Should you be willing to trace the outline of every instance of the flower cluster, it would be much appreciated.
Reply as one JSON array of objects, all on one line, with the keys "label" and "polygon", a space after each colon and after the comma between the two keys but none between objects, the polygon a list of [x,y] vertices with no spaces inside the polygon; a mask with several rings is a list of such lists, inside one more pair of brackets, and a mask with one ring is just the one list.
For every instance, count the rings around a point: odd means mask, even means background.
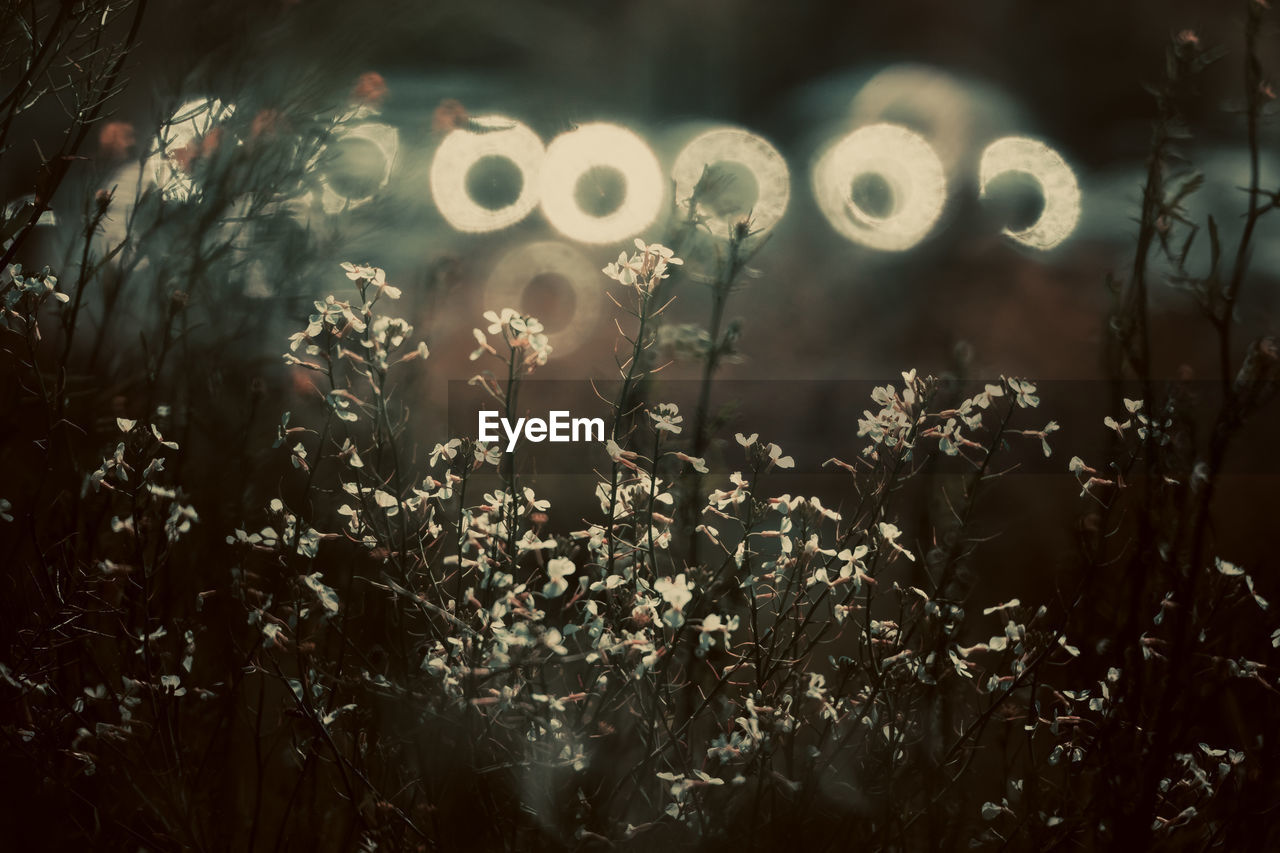
[{"label": "flower cluster", "polygon": [[646,293],[651,292],[658,283],[669,276],[668,267],[683,264],[682,260],[674,256],[673,250],[659,244],[646,244],[638,238],[634,241],[637,251],[628,257],[625,251],[619,254],[617,261],[606,266],[603,270],[605,275],[624,285]]},{"label": "flower cluster", "polygon": [[[488,311],[483,315],[488,322],[487,334],[498,337],[512,355],[517,356],[527,369],[535,365],[545,365],[552,350],[540,320],[524,315],[511,308],[504,308],[500,312]],[[486,332],[476,327],[473,333],[478,346],[470,355],[471,360],[476,360],[486,353],[502,357],[489,341]]]}]

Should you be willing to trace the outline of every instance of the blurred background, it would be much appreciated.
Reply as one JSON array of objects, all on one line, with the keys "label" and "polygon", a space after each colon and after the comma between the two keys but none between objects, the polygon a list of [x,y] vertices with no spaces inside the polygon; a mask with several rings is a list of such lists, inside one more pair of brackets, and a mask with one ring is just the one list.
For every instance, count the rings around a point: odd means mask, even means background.
[{"label": "blurred background", "polygon": [[[668,172],[681,146],[699,129],[721,124],[742,127],[771,141],[791,167],[791,202],[728,311],[742,321],[744,360],[727,374],[755,378],[879,378],[910,364],[927,371],[953,368],[958,345],[974,369],[1074,380],[1095,377],[1107,271],[1121,272],[1128,263],[1155,102],[1142,85],[1161,79],[1167,46],[1178,37],[1229,50],[1241,43],[1242,14],[1232,4],[1145,2],[910,4],[720,2],[684,3],[347,3],[306,1],[272,3],[164,3],[148,9],[128,87],[114,105],[113,121],[128,124],[129,138],[103,137],[79,179],[96,187],[130,186],[129,160],[145,155],[172,110],[194,97],[218,98],[243,117],[310,107],[335,109],[360,89],[361,74],[378,75],[361,95],[398,134],[398,149],[373,202],[334,216],[296,218],[288,229],[326,235],[316,264],[351,259],[380,265],[412,295],[450,378],[469,376],[466,355],[490,285],[545,319],[559,352],[543,375],[585,378],[609,367],[612,333],[603,278],[588,275],[614,257],[620,245],[587,246],[562,238],[537,209],[516,226],[485,235],[460,234],[443,221],[432,199],[428,167],[445,132],[477,115],[500,114],[527,124],[545,142],[585,122],[612,121],[638,132]],[[809,178],[815,156],[850,129],[881,120],[901,124],[924,135],[943,161],[949,183],[945,209],[924,240],[905,252],[881,252],[856,245],[837,233],[816,209]],[[1033,222],[1043,202],[1034,188],[1007,181],[979,201],[977,162],[986,144],[1007,135],[1026,135],[1050,144],[1078,174],[1084,211],[1069,240],[1049,252],[1024,249],[1000,233]],[[1185,153],[1207,171],[1206,188],[1192,201],[1195,215],[1217,212],[1226,240],[1237,225],[1241,186],[1247,173],[1239,99],[1240,57],[1227,55],[1210,70],[1188,117],[1196,126]],[[378,184],[389,158],[364,139],[333,146],[325,166],[335,179]],[[28,193],[39,155],[33,146],[19,144],[6,154],[2,188],[10,201]],[[499,164],[470,178],[497,203],[519,192],[519,177]],[[511,265],[528,269],[528,243],[566,243],[558,260],[525,281],[512,281]],[[1260,276],[1280,266],[1275,221],[1265,221],[1256,241]],[[672,318],[705,323],[705,293],[683,288]],[[1159,370],[1168,375],[1200,355],[1184,334],[1176,349],[1160,353]],[[1247,315],[1274,320],[1273,289],[1254,287]],[[1160,290],[1156,304],[1175,327],[1186,301]],[[249,296],[267,301],[286,294],[277,274],[274,286],[248,285]],[[578,189],[615,204],[623,190],[615,183]],[[74,220],[75,195],[62,194],[63,220]],[[58,132],[57,104],[49,102],[48,133]],[[121,226],[128,212],[119,194],[112,221]],[[332,291],[331,280],[314,280],[312,296]],[[641,236],[662,240],[665,229],[657,222]],[[261,232],[250,241],[279,256]],[[1263,177],[1276,175],[1274,159],[1267,157]]]},{"label": "blurred background", "polygon": [[[1122,280],[1131,265],[1156,100],[1146,87],[1163,81],[1170,48],[1220,55],[1180,105],[1190,132],[1177,149],[1205,183],[1187,202],[1189,219],[1202,224],[1214,214],[1227,246],[1238,236],[1249,167],[1241,106],[1243,9],[1209,2],[918,3],[616,2],[299,2],[163,3],[147,8],[125,86],[45,217],[52,223],[22,248],[27,265],[73,265],[87,199],[104,189],[115,193],[96,248],[132,245],[113,261],[132,284],[85,311],[96,332],[90,355],[112,405],[131,411],[142,366],[130,341],[163,319],[178,291],[193,320],[183,338],[236,358],[186,382],[185,398],[227,396],[226,419],[206,426],[210,440],[249,428],[270,439],[275,421],[262,414],[247,428],[251,383],[271,389],[283,407],[310,386],[281,366],[279,356],[318,298],[346,287],[340,261],[375,264],[405,293],[398,308],[432,347],[432,367],[409,391],[427,448],[449,425],[450,384],[475,374],[473,330],[486,310],[512,306],[544,320],[554,352],[538,379],[615,378],[618,313],[601,270],[631,238],[589,245],[559,232],[539,207],[514,225],[479,234],[451,227],[432,189],[431,164],[450,132],[478,130],[474,118],[497,114],[525,124],[544,144],[587,123],[610,122],[637,133],[668,176],[680,151],[697,133],[719,125],[742,128],[772,143],[789,168],[790,197],[781,221],[752,241],[753,253],[727,306],[723,326],[737,336],[737,355],[719,368],[726,427],[788,438],[808,472],[849,443],[865,392],[834,381],[894,379],[900,370],[1067,381],[1050,414],[1067,425],[1067,456],[1103,440],[1097,414],[1109,402],[1103,358],[1112,276]],[[880,251],[847,239],[820,211],[811,184],[816,159],[847,132],[881,121],[905,126],[927,140],[946,172],[945,205],[924,237],[902,251]],[[986,146],[1005,136],[1034,137],[1060,154],[1078,181],[1081,209],[1067,239],[1049,250],[1028,249],[1001,232],[1031,226],[1045,208],[1034,181],[996,180],[980,198],[979,161]],[[1217,346],[1193,301],[1170,284],[1170,265],[1153,262],[1153,376],[1212,380]],[[668,380],[697,379],[702,366],[697,347],[711,319],[710,287],[725,235],[709,233],[698,245],[676,246],[693,261],[672,287],[663,348]],[[1275,327],[1280,218],[1263,218],[1254,237],[1253,275],[1239,308],[1242,341]],[[32,138],[7,150],[0,185],[11,204],[31,193],[42,155],[66,123],[56,100],[44,99],[26,119]],[[521,174],[502,159],[487,158],[466,174],[467,193],[483,207],[501,207],[522,194]],[[606,213],[627,198],[626,182],[605,168],[577,178],[573,197],[583,208]],[[666,187],[661,214],[635,236],[672,244],[683,198]],[[759,187],[738,172],[716,207],[730,220],[752,210]],[[893,188],[873,181],[849,187],[849,199],[875,216],[894,211]],[[1262,186],[1278,179],[1276,125],[1263,124]],[[734,394],[734,380],[790,382],[785,397]],[[1263,429],[1246,470],[1273,470],[1277,460]],[[1201,234],[1188,256],[1193,267],[1207,262],[1208,242]],[[177,182],[154,201],[158,157],[164,177]],[[1280,40],[1263,37],[1264,62],[1274,62]],[[833,409],[840,387],[861,391]],[[590,507],[568,506],[570,520]]]}]

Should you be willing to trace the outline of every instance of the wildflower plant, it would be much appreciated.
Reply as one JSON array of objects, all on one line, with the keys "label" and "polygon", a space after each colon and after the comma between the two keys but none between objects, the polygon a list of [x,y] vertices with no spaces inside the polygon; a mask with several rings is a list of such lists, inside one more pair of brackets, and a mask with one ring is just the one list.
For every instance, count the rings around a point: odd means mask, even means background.
[{"label": "wildflower plant", "polygon": [[[747,216],[715,234],[701,202],[717,181],[710,173],[677,205],[665,244],[635,240],[598,274],[617,310],[614,370],[594,385],[608,431],[581,453],[590,484],[567,494],[513,446],[423,428],[421,382],[441,358],[426,345],[439,326],[403,280],[372,264],[322,262],[325,228],[289,276],[331,293],[281,291],[282,330],[257,301],[241,311],[247,329],[271,331],[271,361],[234,363],[234,300],[209,299],[212,281],[248,281],[257,258],[240,238],[307,194],[307,172],[328,132],[372,113],[388,92],[379,75],[361,77],[356,110],[317,121],[271,170],[250,143],[288,119],[289,110],[226,119],[224,144],[192,148],[177,184],[139,192],[123,234],[105,235],[116,196],[97,196],[85,207],[78,262],[60,275],[9,264],[33,226],[7,222],[0,292],[7,477],[0,481],[0,541],[10,556],[0,623],[0,726],[13,803],[57,803],[66,826],[14,833],[19,843],[236,849],[839,849],[1138,847],[1247,849],[1274,840],[1277,620],[1274,564],[1222,522],[1228,450],[1273,397],[1280,369],[1274,337],[1232,343],[1254,226],[1276,205],[1256,166],[1266,87],[1258,44],[1267,3],[1246,8],[1245,124],[1253,165],[1240,244],[1227,253],[1211,220],[1209,269],[1196,269],[1186,248],[1199,229],[1183,208],[1198,181],[1180,173],[1183,89],[1216,58],[1185,32],[1170,47],[1131,272],[1116,285],[1108,351],[1114,382],[1108,412],[1082,425],[1057,415],[1056,388],[1019,376],[930,375],[910,368],[875,386],[845,425],[853,452],[792,444],[760,424],[730,424],[713,397],[722,366],[757,346],[727,311],[765,241]],[[518,416],[539,372],[558,357],[554,333],[517,307],[484,306],[468,340],[470,384],[505,416]],[[1157,255],[1201,308],[1214,334],[1223,398],[1211,406],[1186,383],[1153,379],[1149,288]],[[1009,502],[1067,516],[1073,549],[1041,544],[1014,557],[1016,577],[993,577],[1002,535],[1017,523]],[[652,378],[680,355],[696,363],[696,402],[667,400]],[[701,283],[712,298],[706,324],[670,322],[669,310]],[[120,318],[131,304],[155,307],[136,328]],[[63,10],[71,18],[119,12],[89,4]],[[259,177],[248,194],[229,191],[243,175]],[[817,470],[833,488],[808,488]]]},{"label": "wildflower plant", "polygon": [[[680,490],[672,476],[708,465],[688,452],[681,409],[673,403],[644,404],[641,419],[616,402],[613,434],[604,441],[597,519],[569,535],[545,533],[538,521],[552,506],[518,475],[516,459],[461,436],[436,444],[420,470],[403,465],[386,393],[393,369],[413,370],[426,354],[406,324],[376,311],[381,299],[397,295],[379,269],[347,265],[358,298],[320,300],[305,330],[292,336],[285,361],[326,380],[318,445],[286,417],[278,442],[308,487],[296,509],[273,500],[267,527],[227,540],[249,557],[293,564],[296,580],[273,596],[241,584],[239,593],[269,673],[287,687],[300,714],[331,734],[316,746],[354,781],[355,760],[343,751],[341,710],[413,695],[415,722],[463,739],[467,766],[487,766],[517,788],[530,783],[577,791],[570,802],[537,815],[539,833],[649,844],[644,838],[733,838],[748,814],[781,826],[783,801],[798,817],[829,808],[827,786],[845,777],[882,796],[975,748],[996,711],[1081,652],[1065,636],[1062,615],[1008,601],[982,612],[994,635],[982,642],[966,641],[966,602],[953,593],[965,556],[957,547],[927,546],[903,527],[894,497],[935,456],[963,458],[973,475],[954,498],[958,534],[1000,448],[1019,438],[1050,454],[1054,426],[1018,428],[1015,421],[1040,406],[1035,384],[1008,377],[947,405],[939,381],[908,370],[898,382],[875,388],[857,431],[865,444],[859,458],[824,463],[849,477],[857,501],[837,510],[816,497],[771,492],[770,477],[797,464],[778,444],[738,433],[736,470],[705,496]],[[479,353],[503,366],[473,379],[509,412],[522,379],[553,350],[538,321],[511,310],[487,313]],[[642,245],[603,271],[631,293],[636,331],[619,366],[624,391],[641,376],[654,283],[676,259],[663,247]],[[371,597],[382,598],[401,643],[380,668],[352,681],[346,654],[327,659],[320,652]],[[704,560],[692,565],[678,547],[679,501],[694,499]],[[365,783],[378,792],[422,764],[405,751],[390,749]],[[368,569],[345,568],[339,582],[322,570],[327,551],[363,551]],[[1076,756],[1084,748],[1054,721],[1044,735],[1054,755]],[[467,497],[470,477],[496,463],[501,487]],[[1101,709],[1112,681],[1064,695]],[[958,724],[954,731],[930,729],[924,723],[938,701]],[[422,832],[404,804],[392,812],[406,834]],[[981,810],[985,821],[997,821],[1011,806]],[[332,493],[319,511],[313,490]],[[494,838],[507,830],[495,813]],[[308,648],[291,661],[281,653]]]}]

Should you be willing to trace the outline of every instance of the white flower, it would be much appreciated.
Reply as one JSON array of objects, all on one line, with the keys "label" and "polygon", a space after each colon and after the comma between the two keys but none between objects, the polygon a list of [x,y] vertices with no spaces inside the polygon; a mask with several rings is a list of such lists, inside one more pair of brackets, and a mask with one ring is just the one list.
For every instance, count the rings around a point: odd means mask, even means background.
[{"label": "white flower", "polygon": [[264,638],[264,645],[269,648],[273,646],[283,646],[285,640],[282,627],[275,623],[264,623],[261,628]]},{"label": "white flower", "polygon": [[440,458],[451,460],[456,457],[461,443],[460,439],[455,438],[444,444],[437,443],[431,452],[429,459],[429,464],[434,466]]},{"label": "white flower", "polygon": [[905,548],[897,543],[897,539],[901,536],[901,532],[897,526],[891,523],[881,522],[878,525],[879,533],[884,542],[909,559],[915,562],[915,556]]},{"label": "white flower", "polygon": [[708,473],[709,470],[705,463],[705,459],[700,457],[694,457],[676,450],[673,454],[679,459],[690,464],[697,473]]},{"label": "white flower", "polygon": [[993,802],[985,802],[982,806],[980,810],[982,818],[986,821],[992,821],[1004,813],[1005,809],[1004,807]]},{"label": "white flower", "polygon": [[317,596],[325,610],[332,614],[339,611],[339,603],[335,591],[321,581],[322,574],[318,572],[303,576],[303,581]]},{"label": "white flower", "polygon": [[740,621],[740,617],[736,615],[723,619],[719,614],[711,613],[704,617],[699,628],[700,633],[699,644],[704,654],[714,643],[716,634],[721,634],[726,641],[730,634],[738,628]]},{"label": "white flower", "polygon": [[374,501],[376,505],[384,510],[389,517],[397,514],[399,510],[399,502],[396,496],[379,489],[374,491]]},{"label": "white flower", "polygon": [[398,299],[401,295],[400,289],[386,283],[385,273],[383,269],[365,265],[356,265],[348,262],[341,265],[350,280],[355,281],[363,281],[373,286],[381,293],[385,293],[389,298]]},{"label": "white flower", "polygon": [[562,595],[568,588],[567,577],[575,572],[576,567],[572,560],[562,557],[556,557],[548,561],[546,570],[549,580],[544,586],[542,591],[544,596],[552,598]]},{"label": "white flower", "polygon": [[383,271],[367,265],[357,265],[349,262],[345,262],[340,265],[346,273],[348,278],[353,281],[364,280],[374,280],[377,275],[381,273],[385,277]]},{"label": "white flower", "polygon": [[488,342],[483,331],[478,328],[473,328],[473,335],[479,346],[475,350],[471,352],[469,358],[473,361],[478,359],[487,352],[496,355],[496,351]]},{"label": "white flower", "polygon": [[1227,576],[1240,576],[1246,574],[1244,569],[1232,563],[1225,561],[1220,558],[1215,558],[1215,566],[1220,573]]},{"label": "white flower", "polygon": [[715,489],[708,497],[708,503],[719,510],[724,510],[727,506],[742,503],[747,497],[747,484],[741,472],[735,472],[729,477],[734,488],[726,490]]},{"label": "white flower", "polygon": [[984,616],[1005,610],[1011,610],[1021,606],[1021,602],[1017,597],[1008,601],[990,607],[984,608],[982,612]]},{"label": "white flower", "polygon": [[777,444],[769,443],[769,456],[771,463],[779,468],[787,469],[794,467],[795,463],[793,457],[789,456],[782,456],[782,450]]},{"label": "white flower", "polygon": [[668,265],[679,265],[683,263],[679,258],[674,257],[674,251],[660,244],[647,244],[637,238],[634,243],[638,251],[629,257],[625,251],[619,254],[617,261],[606,266],[602,270],[605,275],[627,286],[633,286],[642,291],[650,291],[657,282],[668,277],[667,269]]},{"label": "white flower", "polygon": [[1033,408],[1039,405],[1039,398],[1035,394],[1036,386],[1024,380],[1009,378],[1004,379],[1015,395],[1015,401],[1018,406],[1024,408]]},{"label": "white flower", "polygon": [[534,490],[528,487],[524,487],[523,490],[527,511],[540,511],[544,512],[550,508],[550,504],[549,500],[536,498]]},{"label": "white flower", "polygon": [[1079,456],[1073,456],[1069,462],[1068,467],[1070,472],[1077,475],[1092,471]]},{"label": "white flower", "polygon": [[1249,592],[1260,609],[1266,611],[1269,607],[1269,602],[1255,590],[1254,581],[1251,575],[1245,574],[1244,578]]},{"label": "white flower", "polygon": [[669,577],[659,578],[653,585],[654,591],[661,595],[664,601],[670,605],[674,610],[679,611],[692,599],[693,582],[687,581],[684,573],[680,573],[673,579]]},{"label": "white flower", "polygon": [[661,403],[648,413],[654,424],[654,429],[660,431],[667,431],[678,435],[682,430],[681,424],[683,419],[676,404],[672,403]]},{"label": "white flower", "polygon": [[818,497],[815,496],[809,499],[809,506],[820,516],[838,522],[842,520],[842,515],[838,512],[827,508],[823,505]]},{"label": "white flower", "polygon": [[483,317],[491,322],[487,328],[487,332],[492,335],[497,335],[502,333],[504,328],[509,326],[513,318],[519,315],[513,308],[505,308],[499,313],[491,310],[484,312]]},{"label": "white flower", "polygon": [[634,243],[637,249],[644,253],[669,264],[681,265],[683,261],[674,257],[674,251],[660,244],[650,244],[646,245],[640,238],[635,238]]},{"label": "white flower", "polygon": [[559,630],[555,628],[549,628],[543,636],[542,640],[545,645],[554,652],[561,655],[567,654],[567,648],[562,644],[563,636]]},{"label": "white flower", "polygon": [[170,691],[176,697],[180,697],[186,694],[186,689],[180,686],[180,677],[176,675],[161,675],[160,682],[163,689]]},{"label": "white flower", "polygon": [[532,529],[526,530],[520,541],[516,544],[519,556],[532,551],[555,549],[557,543],[555,539],[550,539],[540,540]]},{"label": "white flower", "polygon": [[602,271],[605,275],[625,285],[630,286],[635,284],[641,272],[642,264],[641,255],[629,260],[625,251],[619,253],[617,261],[606,266]]},{"label": "white flower", "polygon": [[623,465],[633,470],[638,470],[638,467],[633,460],[637,458],[638,454],[631,451],[623,450],[612,438],[605,441],[605,448],[610,458],[614,463]]},{"label": "white flower", "polygon": [[497,465],[500,460],[502,453],[501,447],[496,443],[491,445],[480,442],[476,442],[474,449],[474,456],[477,463],[482,465],[484,464]]},{"label": "white flower", "polygon": [[1047,439],[1047,436],[1059,430],[1061,426],[1055,421],[1050,421],[1041,432],[1039,436],[1044,454],[1047,459],[1051,456],[1051,449]]}]

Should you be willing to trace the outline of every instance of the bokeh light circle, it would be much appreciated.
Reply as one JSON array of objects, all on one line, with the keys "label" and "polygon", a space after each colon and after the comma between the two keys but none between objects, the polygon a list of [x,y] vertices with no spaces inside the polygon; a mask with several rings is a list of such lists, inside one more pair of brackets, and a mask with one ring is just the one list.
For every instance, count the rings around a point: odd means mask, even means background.
[{"label": "bokeh light circle", "polygon": [[[682,202],[690,198],[706,167],[727,162],[738,164],[750,172],[757,184],[757,200],[750,211],[753,230],[768,231],[781,219],[787,209],[790,193],[790,175],[785,161],[777,149],[761,137],[742,129],[725,127],[708,131],[691,140],[679,153],[672,170],[677,199]],[[707,224],[716,235],[726,235],[733,225],[726,217],[703,212]]]},{"label": "bokeh light circle", "polygon": [[378,191],[389,184],[399,149],[399,133],[393,126],[381,122],[371,121],[357,124],[338,130],[330,139],[325,151],[321,152],[312,163],[313,168],[322,161],[329,146],[348,140],[361,140],[371,143],[379,152],[382,158],[381,175],[374,190],[370,194],[358,197],[348,197],[333,187],[328,179],[322,175],[320,179],[320,199],[323,210],[328,214],[334,214],[360,206],[372,199]]},{"label": "bokeh light circle", "polygon": [[[540,138],[524,124],[502,116],[491,115],[471,119],[480,130],[455,129],[446,136],[437,150],[430,169],[431,190],[437,208],[448,223],[458,231],[478,233],[500,230],[522,221],[538,204],[539,176],[545,151]],[[512,163],[520,172],[522,183],[519,196],[510,203],[497,209],[486,208],[473,199],[467,187],[468,171],[485,157],[501,157]]]},{"label": "bokeh light circle", "polygon": [[1081,213],[1081,194],[1075,174],[1067,163],[1054,149],[1034,139],[1010,136],[995,141],[983,151],[979,169],[980,196],[985,197],[990,183],[999,176],[1012,172],[1030,176],[1039,184],[1044,201],[1044,207],[1036,222],[1022,230],[1004,229],[1003,233],[1019,243],[1034,249],[1045,250],[1052,249],[1067,239],[1075,229]]},{"label": "bokeh light circle", "polygon": [[[937,154],[923,137],[899,125],[877,124],[855,130],[841,139],[818,158],[812,173],[812,186],[818,207],[838,233],[857,243],[882,251],[904,251],[918,244],[935,225],[945,205],[947,192],[947,182],[944,167]],[[892,194],[892,209],[886,216],[874,216],[863,209],[850,198],[854,180],[865,173],[878,175],[887,183]]]},{"label": "bokeh light circle", "polygon": [[[665,193],[665,182],[659,162],[651,149],[638,135],[623,127],[605,123],[585,125],[556,137],[548,146],[541,173],[541,203],[544,214],[551,225],[567,237],[580,242],[596,244],[619,242],[637,234],[650,225],[659,214]],[[590,170],[598,167],[610,168],[620,173],[625,184],[625,198],[615,210],[599,217],[583,210],[576,197],[578,181]]]}]

